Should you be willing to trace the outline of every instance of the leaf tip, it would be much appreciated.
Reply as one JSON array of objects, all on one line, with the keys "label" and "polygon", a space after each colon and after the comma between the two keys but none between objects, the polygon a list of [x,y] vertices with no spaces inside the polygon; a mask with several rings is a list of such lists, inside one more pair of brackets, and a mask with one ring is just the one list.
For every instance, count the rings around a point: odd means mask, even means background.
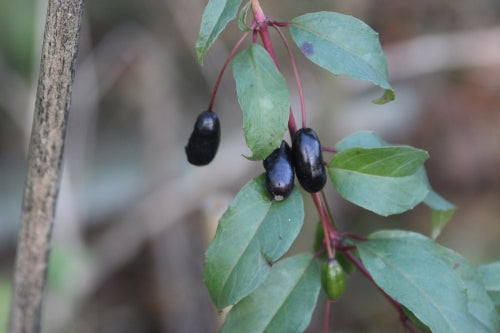
[{"label": "leaf tip", "polygon": [[201,49],[203,48],[197,47],[197,59],[199,64],[202,65],[203,65],[203,60],[205,52]]},{"label": "leaf tip", "polygon": [[391,89],[386,89],[383,95],[379,98],[372,101],[374,104],[381,105],[388,103],[394,100],[395,100],[395,94],[393,90]]}]

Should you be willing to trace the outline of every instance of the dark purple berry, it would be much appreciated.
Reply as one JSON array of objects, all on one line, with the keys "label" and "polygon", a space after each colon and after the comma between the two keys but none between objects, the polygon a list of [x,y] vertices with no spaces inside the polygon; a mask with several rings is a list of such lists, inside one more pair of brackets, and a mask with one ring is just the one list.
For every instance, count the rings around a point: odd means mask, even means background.
[{"label": "dark purple berry", "polygon": [[289,145],[284,141],[282,141],[281,146],[272,152],[263,162],[264,167],[266,171],[266,189],[272,201],[273,200],[280,201],[288,197],[292,192],[294,184],[294,172],[292,164],[292,154]]},{"label": "dark purple berry", "polygon": [[321,145],[315,131],[309,128],[301,128],[294,135],[292,145],[292,158],[298,180],[301,185],[307,192],[312,193],[320,191],[326,183],[327,177],[322,155]]},{"label": "dark purple berry", "polygon": [[211,111],[204,111],[199,115],[197,119],[185,150],[189,163],[198,166],[206,165],[212,161],[217,151],[220,140],[220,123],[217,115]]}]

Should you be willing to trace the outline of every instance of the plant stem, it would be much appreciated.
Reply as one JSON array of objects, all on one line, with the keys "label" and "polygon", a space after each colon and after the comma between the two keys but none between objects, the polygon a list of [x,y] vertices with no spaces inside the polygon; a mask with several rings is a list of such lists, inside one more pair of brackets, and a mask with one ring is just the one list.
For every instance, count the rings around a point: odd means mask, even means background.
[{"label": "plant stem", "polygon": [[327,214],[320,197],[319,193],[313,193],[311,195],[318,211],[320,215],[320,217],[324,231],[325,235],[325,242],[328,254],[328,258],[334,258],[334,253],[332,249],[331,243],[331,239],[336,239],[336,232],[333,228],[329,221]]},{"label": "plant stem", "polygon": [[337,153],[336,149],[331,147],[326,146],[322,146],[322,151],[334,153]]},{"label": "plant stem", "polygon": [[255,20],[258,24],[264,23],[266,21],[266,17],[263,12],[259,2],[258,0],[251,0],[251,4]]},{"label": "plant stem", "polygon": [[273,25],[273,27],[278,33],[281,38],[286,49],[291,62],[292,67],[294,74],[296,82],[299,95],[300,104],[301,104],[302,126],[303,128],[307,127],[306,124],[306,115],[305,104],[302,87],[297,68],[294,58],[288,43],[284,35],[277,25]]},{"label": "plant stem", "polygon": [[331,302],[328,298],[326,301],[325,309],[324,320],[323,333],[328,333],[329,324],[329,320],[330,306]]},{"label": "plant stem", "polygon": [[48,4],[39,75],[28,157],[28,164],[22,206],[21,221],[15,265],[13,293],[10,312],[9,333],[25,333],[40,332],[43,297],[46,280],[51,236],[55,216],[57,200],[62,173],[64,146],[75,71],[75,66],[83,8],[83,0],[49,0]]},{"label": "plant stem", "polygon": [[212,110],[216,96],[221,80],[226,68],[236,52],[238,48],[247,36],[248,36],[249,32],[246,32],[235,45],[229,54],[218,76],[212,95],[207,111],[212,112]]}]

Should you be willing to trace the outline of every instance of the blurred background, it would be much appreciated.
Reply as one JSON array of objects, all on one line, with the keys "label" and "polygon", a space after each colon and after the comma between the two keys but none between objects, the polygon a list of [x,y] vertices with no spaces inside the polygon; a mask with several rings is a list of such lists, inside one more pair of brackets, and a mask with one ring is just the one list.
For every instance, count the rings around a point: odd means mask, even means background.
[{"label": "blurred background", "polygon": [[[241,34],[233,21],[208,53],[203,67],[198,64],[194,47],[206,1],[160,0],[87,0],[65,150],[65,164],[52,243],[52,252],[43,318],[44,332],[216,332],[221,321],[202,282],[204,250],[213,236],[218,219],[242,185],[263,171],[261,163],[247,161],[241,154],[248,154],[241,127],[241,117],[230,67],[226,73],[214,107],[221,120],[222,142],[215,160],[205,168],[194,167],[186,162],[184,149],[198,113],[206,109],[217,75],[228,53]],[[293,46],[304,89],[309,126],[316,129],[324,146],[333,146],[343,137],[359,130],[374,130],[388,142],[411,145],[429,151],[431,158],[425,163],[434,189],[460,207],[437,241],[455,250],[477,265],[500,259],[500,2],[496,0],[363,0],[261,1],[265,13],[281,22],[310,11],[331,10],[359,17],[378,32],[387,57],[391,83],[396,91],[396,101],[380,107],[370,102],[383,92],[370,84],[332,75],[313,65]],[[46,6],[46,1],[22,0],[0,0],[0,333],[6,329],[26,163]],[[396,311],[356,272],[348,277],[346,294],[332,306],[331,332],[401,332]],[[349,204],[334,193],[330,183],[325,189],[334,217],[341,228],[366,235],[375,229],[394,228],[413,230],[430,235],[430,210],[422,205],[404,214],[383,218]],[[307,212],[303,230],[290,253],[312,251],[313,235],[318,217],[309,196],[304,196]],[[299,102],[290,64],[276,34],[272,32],[280,63],[288,81],[294,111],[298,120]],[[308,332],[318,332],[322,326],[324,299],[322,295]]]}]

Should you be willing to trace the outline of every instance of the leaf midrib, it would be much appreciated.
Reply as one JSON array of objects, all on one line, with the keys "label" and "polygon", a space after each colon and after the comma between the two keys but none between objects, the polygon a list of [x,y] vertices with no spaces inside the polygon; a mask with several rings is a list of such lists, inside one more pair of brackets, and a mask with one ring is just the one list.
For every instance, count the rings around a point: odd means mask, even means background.
[{"label": "leaf midrib", "polygon": [[270,319],[265,326],[264,329],[268,329],[267,328],[271,322],[272,322],[288,299],[293,292],[297,286],[302,280],[303,277],[307,272],[309,268],[314,261],[316,259],[312,258],[309,262],[308,264],[298,278],[293,284],[291,290],[279,305],[276,309],[276,310],[270,318]]},{"label": "leaf midrib", "polygon": [[[356,170],[348,169],[343,167],[335,166],[332,167],[334,168],[356,172],[369,175],[388,177],[404,177],[412,175],[416,172],[421,165],[414,168],[415,169],[412,173],[404,174],[400,176],[396,176],[397,171],[405,167],[410,164],[420,160],[420,156],[415,152],[402,151],[395,154],[391,154],[389,155],[369,163]],[[391,169],[390,174],[386,175],[382,175],[363,171],[370,168],[374,165],[382,163],[385,161],[393,159],[400,157],[404,157],[406,155],[414,156],[405,163],[400,165],[396,169]],[[360,155],[353,155],[343,161],[343,165],[347,164],[351,161],[357,158],[360,158]],[[375,154],[379,151],[366,151],[362,153],[366,156],[371,154]],[[385,146],[380,148],[362,148],[365,149],[387,149]],[[422,163],[426,160],[423,160],[422,162]]]},{"label": "leaf midrib", "polygon": [[[221,289],[220,288],[218,298],[220,301],[223,291],[224,291],[228,281],[238,263],[239,263],[242,256],[246,251],[248,249],[249,245],[256,236],[262,224],[270,210],[272,206],[272,201],[268,206],[266,212],[256,227],[254,232],[247,243],[246,242],[245,246],[239,254],[237,258],[234,262],[223,281]],[[260,255],[266,260],[266,258],[262,255],[262,251],[259,251]]]}]

